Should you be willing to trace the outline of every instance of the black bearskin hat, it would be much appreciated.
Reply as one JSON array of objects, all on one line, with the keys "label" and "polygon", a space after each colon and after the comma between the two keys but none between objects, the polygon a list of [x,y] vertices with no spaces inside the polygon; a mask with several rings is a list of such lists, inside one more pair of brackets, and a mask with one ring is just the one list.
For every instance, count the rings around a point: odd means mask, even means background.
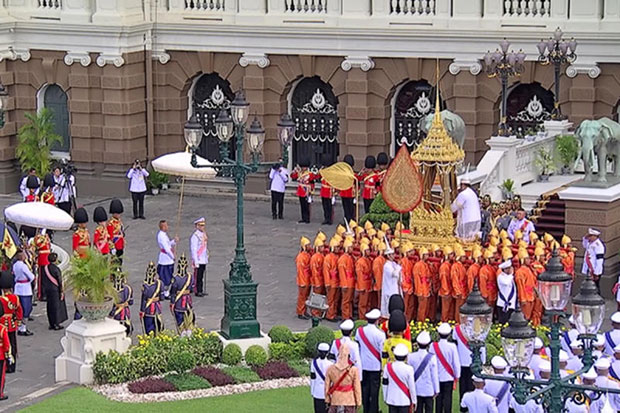
[{"label": "black bearskin hat", "polygon": [[95,208],[93,216],[95,222],[97,223],[107,221],[108,218],[104,208],[100,206],[99,206]]},{"label": "black bearskin hat", "polygon": [[298,161],[300,167],[306,167],[306,168],[310,166],[310,158],[307,156],[300,156],[299,163]]},{"label": "black bearskin hat", "polygon": [[344,162],[348,164],[352,167],[354,166],[355,162],[353,156],[349,154],[348,154],[344,156],[343,161]]},{"label": "black bearskin hat", "polygon": [[84,223],[88,223],[89,220],[87,211],[82,207],[80,207],[75,211],[74,218],[75,223],[80,224]]},{"label": "black bearskin hat", "polygon": [[53,187],[55,184],[53,175],[50,173],[49,173],[45,175],[44,180],[44,187],[46,188]]},{"label": "black bearskin hat", "polygon": [[398,294],[395,294],[390,296],[388,304],[388,311],[391,315],[392,311],[397,310],[404,311],[405,307],[403,298]]},{"label": "black bearskin hat", "polygon": [[33,175],[30,175],[27,177],[26,186],[29,189],[35,189],[39,188],[39,181],[37,177]]},{"label": "black bearskin hat", "polygon": [[393,333],[397,333],[405,331],[407,325],[406,318],[402,310],[394,310],[390,315],[388,322],[388,327],[389,331]]},{"label": "black bearskin hat", "polygon": [[6,290],[8,289],[12,289],[14,286],[14,278],[10,270],[6,270],[1,272],[0,273],[0,289]]},{"label": "black bearskin hat", "polygon": [[109,213],[114,214],[121,214],[124,212],[124,208],[122,202],[118,199],[116,198],[111,200],[109,208]]},{"label": "black bearskin hat", "polygon": [[376,166],[376,160],[374,156],[370,155],[366,157],[365,162],[365,168],[370,169],[374,169]]},{"label": "black bearskin hat", "polygon": [[385,152],[382,152],[378,154],[376,160],[378,165],[384,166],[389,164],[389,158],[388,156]]}]

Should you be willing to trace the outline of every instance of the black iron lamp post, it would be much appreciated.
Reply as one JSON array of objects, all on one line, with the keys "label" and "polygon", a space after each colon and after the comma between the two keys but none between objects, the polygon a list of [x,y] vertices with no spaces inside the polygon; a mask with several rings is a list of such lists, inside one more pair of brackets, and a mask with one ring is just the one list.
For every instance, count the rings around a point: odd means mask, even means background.
[{"label": "black iron lamp post", "polygon": [[[528,366],[532,357],[536,333],[518,308],[511,316],[508,325],[501,332],[502,345],[507,361],[511,367],[511,376],[502,376],[485,374],[482,369],[481,350],[487,335],[469,336],[472,328],[464,328],[464,332],[468,337],[472,351],[472,373],[478,377],[509,382],[515,400],[521,405],[533,400],[541,404],[546,412],[555,413],[563,412],[566,399],[570,399],[578,405],[598,399],[605,393],[613,393],[620,394],[620,389],[605,388],[575,384],[575,378],[588,371],[593,365],[592,345],[605,314],[605,302],[598,293],[594,282],[589,275],[582,284],[579,294],[573,298],[572,308],[579,336],[584,345],[583,368],[569,375],[563,377],[560,373],[559,356],[561,348],[560,335],[561,317],[565,316],[564,309],[570,297],[571,276],[564,272],[557,250],[554,250],[545,271],[538,276],[538,295],[551,319],[550,349],[551,353],[551,374],[549,380],[536,380],[528,378],[529,371]],[[480,303],[479,292],[475,287],[467,301],[461,308],[461,317],[465,316],[463,323],[472,323],[466,316],[482,312],[487,303]],[[476,303],[476,310],[470,309],[470,303]]]},{"label": "black iron lamp post", "polygon": [[552,63],[554,66],[554,108],[552,112],[552,119],[561,120],[565,118],[561,112],[559,104],[560,82],[560,74],[562,65],[568,63],[572,63],[576,60],[577,56],[575,52],[577,47],[577,41],[572,37],[570,41],[562,39],[563,33],[559,27],[555,30],[553,38],[550,37],[547,41],[542,40],[536,45],[539,52],[539,56],[538,60],[544,65]]},{"label": "black iron lamp post", "polygon": [[281,144],[282,150],[282,157],[284,166],[288,166],[288,148],[292,141],[296,129],[296,125],[288,113],[284,113],[281,117],[277,125],[278,129],[278,138]]},{"label": "black iron lamp post", "polygon": [[8,92],[4,85],[3,86],[0,82],[0,128],[2,128],[5,124],[5,111],[8,104],[8,99],[9,97]]},{"label": "black iron lamp post", "polygon": [[[185,126],[185,136],[186,142],[192,152],[191,165],[196,168],[206,167],[218,169],[234,179],[237,193],[237,213],[235,257],[232,261],[228,279],[224,280],[224,316],[221,321],[221,334],[227,338],[231,339],[260,337],[260,329],[256,314],[257,283],[253,281],[249,265],[246,258],[244,242],[244,217],[243,191],[247,175],[257,171],[259,166],[272,164],[264,164],[259,162],[265,138],[265,131],[256,117],[246,131],[246,125],[249,113],[249,103],[246,101],[244,91],[238,91],[231,103],[230,113],[224,110],[220,112],[215,122],[217,134],[220,141],[221,163],[202,165],[198,164],[196,152],[202,138],[203,130],[193,115]],[[235,161],[228,158],[228,143],[234,134],[236,141]],[[244,163],[243,158],[244,142],[246,138],[252,159],[250,163]]]},{"label": "black iron lamp post", "polygon": [[500,43],[500,48],[493,52],[488,51],[483,58],[485,65],[485,71],[489,77],[500,77],[502,89],[501,94],[500,119],[498,130],[499,136],[508,136],[507,117],[506,111],[507,99],[507,86],[509,77],[518,76],[525,70],[524,63],[526,55],[521,49],[518,53],[513,51],[509,52],[510,43],[504,38]]}]

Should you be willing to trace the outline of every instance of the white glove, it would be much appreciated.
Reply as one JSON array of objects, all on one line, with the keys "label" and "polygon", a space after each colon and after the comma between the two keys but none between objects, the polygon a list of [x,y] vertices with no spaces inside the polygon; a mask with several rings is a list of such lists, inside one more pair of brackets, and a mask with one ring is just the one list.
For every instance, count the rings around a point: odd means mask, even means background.
[{"label": "white glove", "polygon": [[116,249],[114,248],[111,249],[111,254],[114,255],[116,254]]},{"label": "white glove", "polygon": [[355,197],[353,200],[353,204],[356,204],[357,203],[357,199]]},{"label": "white glove", "polygon": [[336,198],[334,197],[332,197],[331,200],[332,205],[335,205],[336,201]]},{"label": "white glove", "polygon": [[307,201],[309,204],[312,203],[312,198],[313,197],[309,196],[307,197]]}]

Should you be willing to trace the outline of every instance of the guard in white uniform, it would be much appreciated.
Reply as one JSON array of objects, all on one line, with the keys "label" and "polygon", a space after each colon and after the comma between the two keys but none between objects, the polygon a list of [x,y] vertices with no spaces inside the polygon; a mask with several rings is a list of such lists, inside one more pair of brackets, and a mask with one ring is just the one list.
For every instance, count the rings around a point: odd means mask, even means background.
[{"label": "guard in white uniform", "polygon": [[572,354],[571,347],[570,349],[570,344],[574,341],[578,339],[579,332],[577,331],[573,315],[571,315],[568,320],[570,326],[570,330],[564,331],[561,335],[561,344],[562,350],[566,351],[569,355]]},{"label": "guard in white uniform", "polygon": [[[595,386],[603,388],[614,388],[616,389],[620,387],[614,380],[610,378],[609,371],[611,366],[611,362],[606,358],[603,358],[596,360],[594,366],[597,376],[595,380]],[[611,405],[616,411],[620,410],[620,395],[618,394],[608,393],[608,398]]]},{"label": "guard in white uniform", "polygon": [[[473,391],[474,388],[472,378],[471,366],[472,360],[472,353],[469,347],[469,343],[467,338],[462,331],[460,324],[455,325],[452,333],[452,337],[457,346],[461,368],[461,374],[459,380],[459,397],[462,398],[465,392]],[[486,359],[486,348],[483,346],[480,350],[482,363],[484,363]]]},{"label": "guard in white uniform", "polygon": [[597,334],[597,338],[596,339],[593,343],[594,349],[592,353],[593,356],[598,359],[605,358],[609,359],[611,357],[609,357],[604,353],[605,345],[605,336],[602,334]]},{"label": "guard in white uniform", "polygon": [[414,369],[405,362],[409,352],[407,347],[402,343],[395,346],[393,350],[395,361],[386,364],[383,373],[383,381],[382,379],[384,400],[388,407],[390,413],[409,413],[411,409],[415,409],[417,402],[416,389],[414,377]]},{"label": "guard in white uniform", "polygon": [[[603,410],[603,408],[608,401],[607,395],[603,394],[598,399],[591,402],[589,406],[589,413],[601,413]],[[581,376],[583,384],[589,386],[596,386],[596,381],[597,375],[594,368],[592,368]],[[569,412],[573,413],[573,410],[569,409]],[[610,405],[609,408],[613,409]],[[588,394],[590,392],[585,392]]]},{"label": "guard in white uniform", "polygon": [[460,191],[451,206],[451,211],[457,214],[457,222],[455,230],[456,236],[462,240],[474,240],[480,235],[481,221],[481,209],[478,195],[471,189],[471,182],[466,178],[460,180]]},{"label": "guard in white uniform", "polygon": [[361,384],[362,398],[362,405],[365,412],[379,412],[379,391],[381,380],[381,353],[383,349],[386,338],[385,333],[376,325],[381,316],[380,309],[373,309],[364,315],[368,321],[368,325],[358,328],[356,335],[356,340],[359,345],[360,356],[364,379]]},{"label": "guard in white uniform", "polygon": [[575,372],[580,370],[584,367],[581,359],[583,355],[583,344],[581,340],[576,340],[571,343],[572,356],[570,354],[566,366],[566,371],[571,372]]},{"label": "guard in white uniform", "polygon": [[208,237],[205,229],[206,225],[206,221],[204,217],[202,217],[194,221],[195,229],[190,238],[190,250],[192,261],[192,267],[194,271],[194,279],[196,284],[194,290],[196,297],[201,297],[205,295],[204,290],[204,283],[206,268],[207,263],[208,265],[208,249],[207,245]]},{"label": "guard in white uniform", "polygon": [[539,364],[539,369],[540,379],[543,380],[549,380],[550,378],[551,369],[551,365],[550,361],[544,360]]},{"label": "guard in white uniform", "polygon": [[475,376],[473,378],[475,390],[464,395],[461,401],[461,411],[466,411],[470,413],[498,413],[497,406],[493,397],[485,393],[483,389],[485,385],[485,380]]},{"label": "guard in white uniform", "polygon": [[329,351],[329,345],[326,343],[320,343],[318,346],[318,357],[313,360],[310,366],[310,388],[314,403],[314,413],[326,413],[327,411],[325,400],[325,383],[324,385],[326,370],[334,363],[326,357]]},{"label": "guard in white uniform", "polygon": [[159,254],[157,268],[158,277],[162,282],[164,290],[165,299],[169,297],[169,288],[171,283],[174,270],[175,256],[174,249],[178,240],[176,236],[172,241],[168,235],[168,223],[163,219],[159,224],[159,231],[157,234],[157,240],[159,248]]},{"label": "guard in white uniform", "polygon": [[612,360],[611,358],[611,366],[609,372],[610,376],[619,381],[620,381],[620,344],[614,348],[614,356]]},{"label": "guard in white uniform", "polygon": [[416,413],[433,413],[434,409],[433,405],[434,397],[440,393],[437,360],[437,356],[428,351],[431,340],[430,334],[426,331],[422,331],[417,337],[416,340],[419,346],[419,350],[409,355],[407,363],[413,367],[417,398],[418,401]]},{"label": "guard in white uniform", "polygon": [[615,347],[620,344],[620,312],[617,311],[610,317],[612,325],[612,329],[604,334],[606,343],[604,353],[610,356],[613,356]]},{"label": "guard in white uniform", "polygon": [[582,244],[585,250],[582,268],[582,273],[592,275],[598,287],[599,287],[600,276],[603,272],[603,268],[605,252],[605,246],[600,239],[600,231],[590,227],[587,234],[582,238]]},{"label": "guard in white uniform", "polygon": [[526,213],[523,208],[519,208],[516,213],[516,217],[510,223],[507,230],[509,237],[511,241],[515,242],[515,233],[520,230],[522,235],[522,240],[529,244],[530,239],[529,238],[530,233],[535,231],[534,223],[526,218]]},{"label": "guard in white uniform", "polygon": [[[495,380],[486,380],[484,387],[484,392],[494,398],[499,413],[508,413],[509,409],[509,405],[510,383],[505,381]],[[507,362],[500,356],[495,356],[490,360],[494,371],[493,376],[507,376],[506,367],[507,369]]]},{"label": "guard in white uniform", "polygon": [[351,334],[354,328],[354,322],[348,318],[340,324],[340,329],[342,333],[342,338],[336,339],[333,341],[330,349],[330,358],[334,360],[338,359],[339,350],[342,345],[348,345],[350,352],[350,358],[359,371],[360,379],[361,381],[363,377],[359,346],[358,343],[351,338]]},{"label": "guard in white uniform", "polygon": [[501,324],[508,323],[510,316],[516,307],[517,297],[517,292],[514,277],[514,269],[510,260],[507,260],[498,265],[502,272],[497,276],[498,294],[497,302],[498,312],[498,322]]},{"label": "guard in white uniform", "polygon": [[542,354],[544,349],[544,344],[542,340],[536,336],[534,346],[534,352],[528,366],[533,373],[535,379],[540,379],[540,363],[549,359],[546,354]]},{"label": "guard in white uniform", "polygon": [[402,292],[400,287],[400,283],[402,268],[399,264],[394,261],[394,251],[390,246],[385,250],[386,261],[383,268],[381,300],[381,313],[385,318],[389,318],[389,300],[392,295],[397,294],[402,296]]},{"label": "guard in white uniform", "polygon": [[448,341],[448,337],[451,335],[452,329],[448,323],[443,323],[436,329],[441,339],[437,342],[432,343],[429,351],[437,356],[440,393],[437,398],[436,409],[436,413],[452,413],[452,394],[455,382],[461,377],[461,365],[459,355],[456,344]]},{"label": "guard in white uniform", "polygon": [[563,378],[573,373],[575,372],[573,371],[568,371],[567,368],[567,364],[569,360],[569,356],[567,352],[560,350],[559,359],[560,376]]}]

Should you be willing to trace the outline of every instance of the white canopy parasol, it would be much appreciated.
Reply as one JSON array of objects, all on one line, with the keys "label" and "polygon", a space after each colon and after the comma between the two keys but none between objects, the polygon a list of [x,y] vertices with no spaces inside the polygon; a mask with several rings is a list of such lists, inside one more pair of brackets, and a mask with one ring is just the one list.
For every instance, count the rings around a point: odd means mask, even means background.
[{"label": "white canopy parasol", "polygon": [[[153,169],[159,172],[171,175],[181,176],[187,178],[207,179],[215,177],[218,172],[213,168],[195,168],[191,166],[191,153],[187,152],[176,152],[169,154],[163,155],[155,159],[151,162]],[[212,163],[200,156],[196,156],[198,165],[209,165]]]},{"label": "white canopy parasol", "polygon": [[51,230],[69,230],[72,226],[74,222],[73,218],[64,211],[50,204],[42,202],[21,202],[5,208],[4,215],[7,220],[20,225],[25,225],[36,228],[45,228]]}]

